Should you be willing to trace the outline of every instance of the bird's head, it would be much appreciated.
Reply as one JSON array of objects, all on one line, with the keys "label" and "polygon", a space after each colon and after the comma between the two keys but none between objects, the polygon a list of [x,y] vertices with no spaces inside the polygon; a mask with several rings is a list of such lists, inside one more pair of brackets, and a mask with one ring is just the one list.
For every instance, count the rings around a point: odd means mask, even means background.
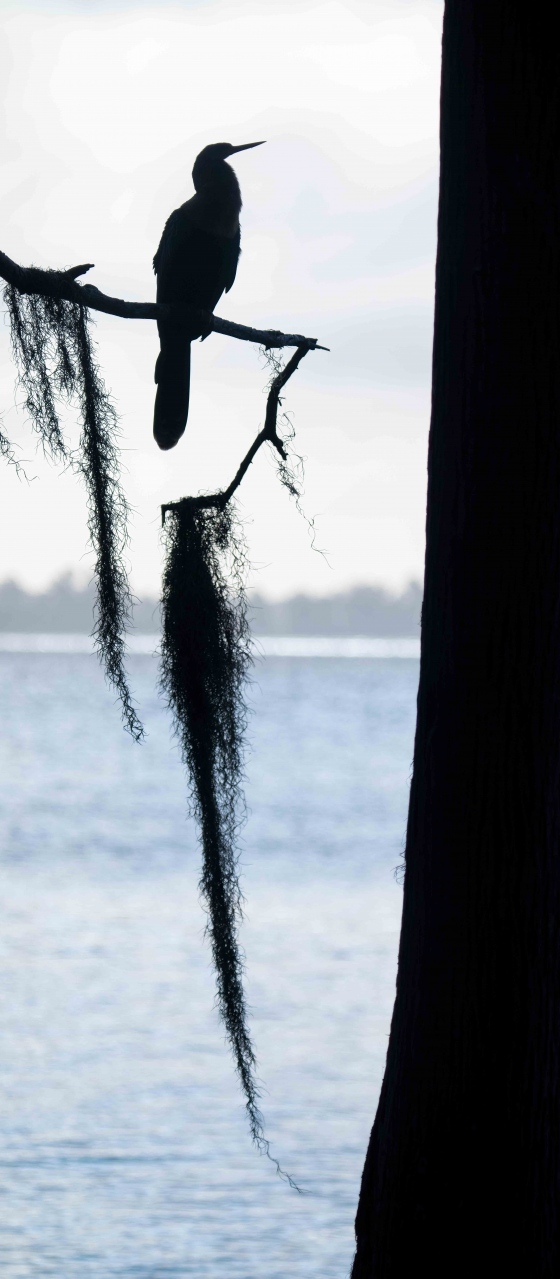
[{"label": "bird's head", "polygon": [[229,143],[218,143],[207,146],[197,156],[192,173],[193,182],[196,190],[207,183],[218,177],[226,160],[236,153],[262,145],[261,141],[253,143],[236,146]]}]

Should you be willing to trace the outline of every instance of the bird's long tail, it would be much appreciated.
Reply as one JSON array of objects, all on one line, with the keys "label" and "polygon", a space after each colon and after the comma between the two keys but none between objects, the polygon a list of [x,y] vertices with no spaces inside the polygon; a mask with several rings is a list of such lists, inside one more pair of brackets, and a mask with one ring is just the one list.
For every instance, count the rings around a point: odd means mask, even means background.
[{"label": "bird's long tail", "polygon": [[168,450],[174,447],[185,430],[189,406],[191,345],[190,337],[175,326],[171,329],[167,329],[162,324],[159,328],[161,350],[155,365],[155,380],[157,387],[155,402],[153,432],[155,440],[161,449]]}]

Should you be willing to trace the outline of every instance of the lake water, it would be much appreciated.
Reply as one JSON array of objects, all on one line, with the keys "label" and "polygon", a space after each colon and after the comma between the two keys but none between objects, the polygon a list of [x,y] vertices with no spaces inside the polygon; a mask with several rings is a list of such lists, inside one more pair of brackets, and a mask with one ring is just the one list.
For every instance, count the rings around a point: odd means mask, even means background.
[{"label": "lake water", "polygon": [[197,888],[199,865],[196,832],[186,814],[186,785],[166,713],[156,693],[157,664],[151,656],[131,656],[129,669],[148,737],[140,747],[127,737],[95,659],[86,653],[0,652],[0,1024],[0,1273],[8,1279],[55,1275],[57,1279],[166,1279],[170,1276],[226,1276],[230,1279],[339,1279],[349,1271],[360,1176],[383,1070],[394,987],[401,895],[394,871],[401,860],[412,754],[418,662],[409,658],[265,657],[255,667],[246,790],[250,809],[242,855],[246,912],[243,939],[266,1130],[275,1155],[308,1193],[297,1196],[250,1144],[240,1094],[214,1005],[214,988]]}]

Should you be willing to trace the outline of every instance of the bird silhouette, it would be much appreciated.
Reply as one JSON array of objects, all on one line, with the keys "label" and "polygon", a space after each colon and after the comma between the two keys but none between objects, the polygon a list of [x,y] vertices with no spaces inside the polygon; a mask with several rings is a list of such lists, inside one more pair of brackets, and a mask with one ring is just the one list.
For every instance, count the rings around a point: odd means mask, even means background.
[{"label": "bird silhouette", "polygon": [[[261,145],[257,142],[239,146],[223,143],[209,145],[197,156],[192,173],[195,195],[172,213],[166,223],[153,263],[157,279],[157,302],[190,305],[213,312],[222,294],[230,290],[235,279],[240,251],[240,233],[239,216],[242,204],[238,179],[226,159],[235,153]],[[173,448],[184,432],[188,416],[190,383],[190,344],[195,338],[208,336],[195,324],[158,321],[160,351],[155,368],[156,391],[153,436],[161,449]]]}]

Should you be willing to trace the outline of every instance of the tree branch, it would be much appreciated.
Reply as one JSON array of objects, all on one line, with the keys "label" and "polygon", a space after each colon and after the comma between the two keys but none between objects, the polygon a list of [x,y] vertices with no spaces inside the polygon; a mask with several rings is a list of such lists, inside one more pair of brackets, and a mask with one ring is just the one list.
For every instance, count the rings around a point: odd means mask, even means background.
[{"label": "tree branch", "polygon": [[268,349],[294,346],[310,349],[328,350],[318,344],[317,339],[273,330],[261,330],[231,322],[194,307],[184,307],[160,303],[131,302],[106,295],[91,284],[81,285],[76,282],[77,277],[91,269],[94,264],[83,264],[64,271],[44,270],[35,267],[23,268],[0,251],[0,277],[20,292],[60,298],[108,314],[131,319],[174,319],[178,322],[195,320],[201,334],[207,334],[213,331],[241,340],[253,342]]},{"label": "tree branch", "polygon": [[164,504],[161,508],[163,526],[167,511],[179,509],[183,504],[188,503],[198,508],[208,508],[214,506],[223,509],[240,484],[262,443],[271,442],[285,462],[287,455],[283,442],[277,432],[277,415],[281,391],[310,348],[301,344],[286,365],[273,380],[269,391],[264,426],[255,438],[250,448],[241,463],[233,479],[227,488],[214,494],[183,498],[176,502]]}]

